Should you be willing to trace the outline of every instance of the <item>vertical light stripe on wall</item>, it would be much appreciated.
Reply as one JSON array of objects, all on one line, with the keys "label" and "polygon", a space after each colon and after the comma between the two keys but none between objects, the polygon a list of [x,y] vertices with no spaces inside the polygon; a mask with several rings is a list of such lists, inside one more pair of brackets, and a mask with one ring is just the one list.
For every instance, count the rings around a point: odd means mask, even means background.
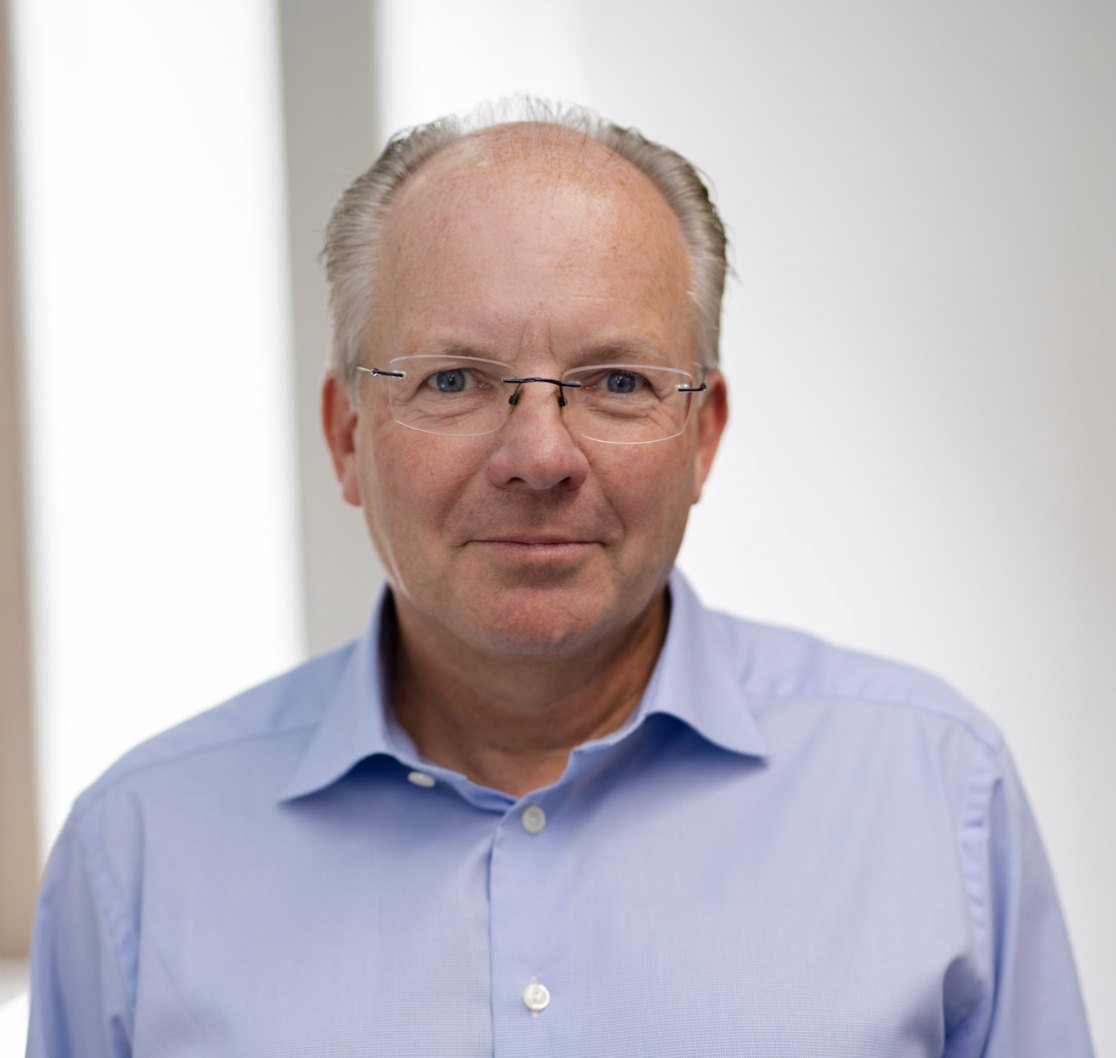
[{"label": "vertical light stripe on wall", "polygon": [[22,222],[21,255],[27,403],[28,543],[43,843],[48,845],[77,793],[133,744],[297,662],[302,655],[282,171],[283,154],[276,14],[270,0],[153,5],[142,0],[13,0],[12,34],[17,62],[17,171]]}]

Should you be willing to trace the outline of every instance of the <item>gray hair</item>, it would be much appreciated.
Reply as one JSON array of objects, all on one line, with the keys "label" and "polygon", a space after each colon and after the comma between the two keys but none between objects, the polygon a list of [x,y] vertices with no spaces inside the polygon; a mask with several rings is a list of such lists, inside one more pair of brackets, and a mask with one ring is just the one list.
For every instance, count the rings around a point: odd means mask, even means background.
[{"label": "gray hair", "polygon": [[700,363],[710,369],[718,363],[721,304],[727,268],[727,240],[724,228],[701,175],[692,164],[676,152],[646,139],[638,130],[616,126],[587,108],[551,104],[535,99],[520,99],[495,107],[485,106],[465,117],[452,116],[396,133],[373,166],[351,184],[338,201],[328,224],[322,255],[329,287],[333,332],[331,369],[352,386],[369,342],[372,323],[374,275],[379,255],[381,234],[392,201],[401,186],[427,161],[449,145],[486,130],[517,122],[563,127],[585,135],[634,165],[652,181],[680,222],[691,260],[691,285],[689,293],[695,309],[695,346]]}]

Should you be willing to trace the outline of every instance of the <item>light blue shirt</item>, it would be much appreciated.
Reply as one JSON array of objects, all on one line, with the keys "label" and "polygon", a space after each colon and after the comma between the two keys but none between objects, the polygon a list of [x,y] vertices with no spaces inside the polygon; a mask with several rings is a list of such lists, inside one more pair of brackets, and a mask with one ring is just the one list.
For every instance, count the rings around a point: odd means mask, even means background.
[{"label": "light blue shirt", "polygon": [[574,750],[562,781],[517,800],[423,761],[386,711],[378,618],[365,638],[247,693],[132,751],[79,799],[51,857],[35,927],[29,1055],[35,1058],[348,1058],[352,1056],[640,1056],[794,1058],[1085,1058],[1092,1053],[1065,931],[1039,838],[1001,737],[989,722],[935,679],[905,667],[842,651],[811,638],[706,612],[675,574],[669,635],[638,710],[623,730]]}]

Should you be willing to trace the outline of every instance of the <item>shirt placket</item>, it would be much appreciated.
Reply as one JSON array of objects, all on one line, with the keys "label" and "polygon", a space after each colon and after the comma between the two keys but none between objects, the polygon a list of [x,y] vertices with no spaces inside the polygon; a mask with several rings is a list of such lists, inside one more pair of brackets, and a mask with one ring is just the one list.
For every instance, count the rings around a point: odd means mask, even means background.
[{"label": "shirt placket", "polygon": [[559,910],[553,906],[553,883],[561,858],[557,799],[543,791],[519,800],[507,809],[495,831],[490,862],[489,884],[492,975],[492,1035],[495,1058],[522,1058],[560,1053],[567,1043],[570,1001],[562,941],[554,933]]}]

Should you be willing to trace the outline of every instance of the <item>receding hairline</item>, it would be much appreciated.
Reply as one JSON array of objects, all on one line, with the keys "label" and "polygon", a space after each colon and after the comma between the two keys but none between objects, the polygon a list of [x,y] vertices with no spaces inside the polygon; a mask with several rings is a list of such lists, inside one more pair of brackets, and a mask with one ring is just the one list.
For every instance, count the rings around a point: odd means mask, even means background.
[{"label": "receding hairline", "polygon": [[633,182],[646,191],[673,219],[684,248],[689,249],[680,218],[656,183],[638,166],[611,147],[582,130],[543,120],[525,120],[490,126],[472,131],[446,144],[428,157],[397,186],[388,200],[386,220],[394,214],[397,205],[457,172],[473,175],[486,169],[495,181],[498,177],[522,178],[524,170],[547,162],[546,174],[557,183],[565,176],[599,178],[621,177],[621,183]]},{"label": "receding hairline", "polygon": [[[426,267],[456,269],[461,276],[470,276],[478,266],[478,235],[496,225],[506,232],[508,253],[521,237],[529,241],[551,215],[573,219],[577,226],[570,231],[571,262],[584,253],[603,259],[630,252],[638,253],[665,298],[676,289],[683,300],[673,315],[687,320],[687,330],[693,332],[697,321],[692,295],[693,260],[683,226],[659,188],[642,170],[608,147],[575,132],[540,152],[537,130],[524,124],[493,137],[485,130],[452,143],[423,162],[396,190],[386,207],[366,306],[372,326],[364,356],[378,355],[374,334],[399,312],[400,283],[431,282]],[[545,247],[567,252],[564,233],[545,239]],[[691,333],[691,359],[697,360],[696,337]]]}]

